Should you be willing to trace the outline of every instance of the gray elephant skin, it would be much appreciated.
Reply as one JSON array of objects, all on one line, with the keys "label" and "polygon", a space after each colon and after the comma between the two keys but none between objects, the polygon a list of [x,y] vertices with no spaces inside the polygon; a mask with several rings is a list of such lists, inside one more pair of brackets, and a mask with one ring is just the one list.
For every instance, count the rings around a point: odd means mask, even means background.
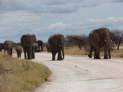
[{"label": "gray elephant skin", "polygon": [[15,43],[13,48],[15,49],[15,50],[17,54],[17,57],[20,58],[21,58],[21,56],[23,49],[21,45],[16,43],[16,45]]},{"label": "gray elephant skin", "polygon": [[52,36],[48,39],[48,48],[49,50],[52,54],[52,60],[55,60],[55,57],[58,52],[58,55],[57,60],[63,60],[64,58],[64,36],[61,34],[57,34]]},{"label": "gray elephant skin", "polygon": [[39,52],[43,51],[43,41],[39,40],[37,40],[33,45],[33,46],[35,50],[35,52]]},{"label": "gray elephant skin", "polygon": [[44,44],[42,40],[38,40],[37,42],[39,47],[39,51],[43,51],[43,44]]},{"label": "gray elephant skin", "polygon": [[4,44],[2,43],[0,43],[0,50],[1,52],[4,48]]},{"label": "gray elephant skin", "polygon": [[90,48],[89,55],[88,55],[91,59],[92,57],[92,52],[94,52],[94,59],[100,59],[100,49],[103,48],[104,50],[104,59],[110,59],[111,57],[111,51],[110,53],[111,49],[111,37],[110,30],[107,28],[99,28],[97,29],[96,29],[91,32],[90,32],[89,36],[89,40]]},{"label": "gray elephant skin", "polygon": [[21,44],[23,48],[24,52],[24,55],[25,59],[34,59],[35,57],[35,51],[33,47],[33,45],[36,41],[36,36],[31,34],[26,34],[22,36],[21,39]]},{"label": "gray elephant skin", "polygon": [[14,43],[13,41],[7,40],[6,40],[3,45],[4,47],[4,53],[8,52],[6,53],[11,56],[12,56],[12,51]]}]

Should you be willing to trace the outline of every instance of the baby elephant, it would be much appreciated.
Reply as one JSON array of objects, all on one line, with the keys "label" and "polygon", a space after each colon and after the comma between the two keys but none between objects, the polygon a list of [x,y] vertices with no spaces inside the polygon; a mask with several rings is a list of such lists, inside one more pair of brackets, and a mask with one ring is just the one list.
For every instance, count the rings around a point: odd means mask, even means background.
[{"label": "baby elephant", "polygon": [[17,54],[17,57],[20,58],[21,58],[22,50],[22,46],[20,45],[15,45],[14,48]]}]

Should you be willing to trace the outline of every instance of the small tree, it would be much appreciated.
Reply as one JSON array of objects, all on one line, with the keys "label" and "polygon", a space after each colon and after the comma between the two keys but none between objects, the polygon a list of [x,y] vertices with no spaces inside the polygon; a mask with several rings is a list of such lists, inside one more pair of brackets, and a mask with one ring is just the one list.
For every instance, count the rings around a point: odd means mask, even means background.
[{"label": "small tree", "polygon": [[116,45],[117,49],[118,51],[120,46],[120,45],[123,39],[123,34],[121,30],[112,30],[111,34],[111,38],[114,44]]}]

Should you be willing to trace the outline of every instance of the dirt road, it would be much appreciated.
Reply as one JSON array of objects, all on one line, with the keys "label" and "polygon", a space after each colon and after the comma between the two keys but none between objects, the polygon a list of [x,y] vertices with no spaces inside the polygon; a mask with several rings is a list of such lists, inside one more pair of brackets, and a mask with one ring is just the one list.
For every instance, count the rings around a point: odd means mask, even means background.
[{"label": "dirt road", "polygon": [[43,53],[40,54],[36,54],[36,58],[35,61],[39,62],[37,63],[42,63],[46,65],[50,68],[53,73],[51,77],[50,76],[49,81],[37,89],[36,90],[35,92],[123,92],[123,59],[116,59],[114,58],[110,60],[103,60],[105,59],[97,60],[90,59],[86,56],[66,56],[64,61],[50,61],[51,57],[51,54]]}]

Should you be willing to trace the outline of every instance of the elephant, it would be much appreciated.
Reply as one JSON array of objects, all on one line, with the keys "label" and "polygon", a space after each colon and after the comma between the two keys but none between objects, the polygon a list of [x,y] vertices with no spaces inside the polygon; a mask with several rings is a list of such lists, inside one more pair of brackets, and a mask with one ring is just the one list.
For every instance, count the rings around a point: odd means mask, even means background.
[{"label": "elephant", "polygon": [[39,51],[43,51],[43,41],[42,40],[38,40],[37,42],[39,47]]},{"label": "elephant", "polygon": [[33,44],[33,48],[34,52],[40,52],[39,46],[37,42],[36,42],[34,43]]},{"label": "elephant", "polygon": [[23,49],[21,45],[17,44],[14,45],[15,52],[16,51],[18,59],[19,58],[21,58],[22,51]]},{"label": "elephant", "polygon": [[111,43],[112,45],[111,40],[110,30],[107,28],[101,27],[103,28],[99,28],[94,30],[90,32],[89,37],[89,42],[90,48],[89,55],[88,55],[91,59],[92,57],[92,52],[94,52],[94,59],[100,59],[100,49],[103,48],[104,48],[104,59],[110,59],[111,57],[111,46],[112,48]]},{"label": "elephant", "polygon": [[63,60],[64,58],[64,36],[61,34],[56,34],[54,35],[50,37],[49,36],[48,42],[48,46],[49,50],[52,54],[52,59],[54,62],[55,58],[57,52],[58,54],[57,60]]},{"label": "elephant", "polygon": [[2,43],[0,43],[0,50],[1,52],[4,48],[4,44]]},{"label": "elephant", "polygon": [[47,52],[51,52],[49,48],[48,42],[44,44],[46,45],[45,46],[47,50]]},{"label": "elephant", "polygon": [[8,52],[6,53],[11,56],[12,56],[12,50],[15,43],[13,41],[7,40],[6,40],[3,45],[4,47],[4,53]]},{"label": "elephant", "polygon": [[24,55],[25,59],[34,59],[35,58],[35,54],[34,50],[33,45],[36,41],[36,36],[33,34],[26,34],[22,36],[21,39],[21,44],[23,48],[24,52]]}]

